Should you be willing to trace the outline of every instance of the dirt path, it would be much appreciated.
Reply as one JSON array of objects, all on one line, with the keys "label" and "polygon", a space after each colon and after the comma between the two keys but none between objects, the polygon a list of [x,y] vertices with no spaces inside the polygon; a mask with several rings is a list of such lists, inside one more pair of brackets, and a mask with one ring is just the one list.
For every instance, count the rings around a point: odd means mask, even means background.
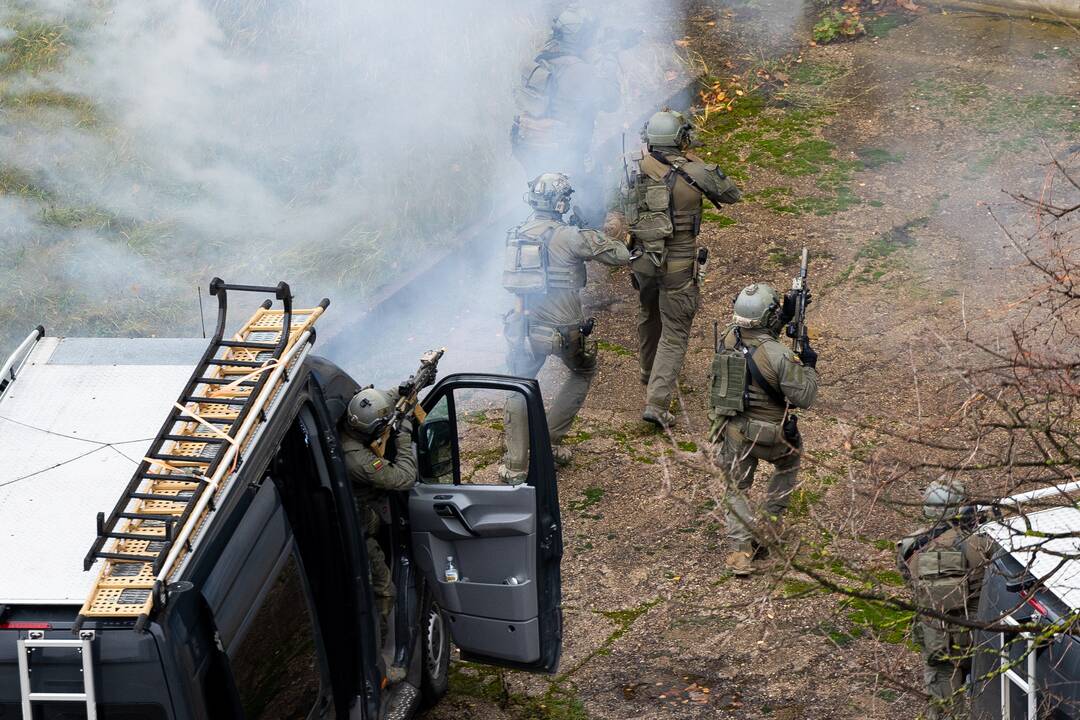
[{"label": "dirt path", "polygon": [[[707,126],[705,150],[749,190],[749,201],[714,214],[702,237],[715,258],[681,384],[684,420],[670,441],[640,422],[633,298],[624,273],[611,278],[618,302],[598,314],[598,334],[604,339],[601,374],[579,423],[576,464],[560,476],[566,548],[563,571],[567,631],[561,675],[546,679],[456,665],[451,696],[430,718],[914,718],[924,706],[917,689],[918,658],[904,642],[904,617],[824,594],[800,575],[774,570],[741,582],[721,570],[724,545],[717,478],[695,460],[704,448],[706,379],[714,320],[725,324],[733,295],[752,278],[787,285],[803,245],[810,247],[815,301],[811,311],[823,378],[820,406],[803,419],[808,464],[790,513],[793,528],[821,569],[876,590],[896,591],[891,540],[913,528],[914,518],[866,505],[856,461],[881,450],[879,441],[855,426],[900,416],[911,422],[948,406],[935,352],[964,323],[1000,323],[1002,301],[1015,297],[1025,280],[988,210],[1019,229],[1027,219],[1000,193],[1003,187],[1038,193],[1048,146],[1063,153],[1080,133],[1080,53],[1069,29],[1024,21],[954,14],[921,16],[908,24],[880,21],[871,39],[841,46],[809,48],[784,74],[790,83],[766,104],[745,103]],[[692,41],[714,68],[735,16],[698,8]],[[893,489],[917,497],[916,481]]]}]

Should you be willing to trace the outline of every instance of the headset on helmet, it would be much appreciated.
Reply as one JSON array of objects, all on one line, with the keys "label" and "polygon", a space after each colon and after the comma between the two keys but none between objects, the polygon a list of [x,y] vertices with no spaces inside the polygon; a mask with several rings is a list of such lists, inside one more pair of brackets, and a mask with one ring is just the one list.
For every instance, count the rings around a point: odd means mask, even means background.
[{"label": "headset on helmet", "polygon": [[523,198],[533,209],[553,212],[562,215],[571,210],[570,197],[574,191],[567,176],[561,173],[543,173],[528,183],[528,190]]},{"label": "headset on helmet", "polygon": [[733,322],[739,327],[747,329],[761,328],[778,329],[783,300],[780,295],[769,283],[755,283],[746,287],[736,296],[733,306]]},{"label": "headset on helmet", "polygon": [[658,112],[651,116],[642,131],[643,139],[649,147],[684,147],[690,145],[692,139],[693,125],[682,113],[666,109]]},{"label": "headset on helmet", "polygon": [[391,394],[368,385],[353,396],[348,405],[346,415],[347,422],[352,429],[366,437],[374,437],[385,428],[391,417],[394,405],[394,400]]}]

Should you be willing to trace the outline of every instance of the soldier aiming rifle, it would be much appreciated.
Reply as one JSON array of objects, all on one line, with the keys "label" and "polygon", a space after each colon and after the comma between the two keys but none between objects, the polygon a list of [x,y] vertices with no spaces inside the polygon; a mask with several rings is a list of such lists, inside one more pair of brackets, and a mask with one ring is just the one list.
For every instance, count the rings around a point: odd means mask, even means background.
[{"label": "soldier aiming rifle", "polygon": [[[342,446],[348,475],[353,483],[355,508],[361,525],[365,531],[367,552],[371,567],[372,588],[376,598],[381,620],[381,644],[386,645],[389,617],[395,605],[397,593],[393,580],[393,575],[378,539],[382,523],[380,508],[385,508],[390,493],[410,490],[415,483],[417,475],[412,436],[412,418],[423,421],[426,414],[418,404],[418,393],[435,382],[438,363],[446,349],[441,349],[425,353],[416,372],[394,390],[382,390],[369,386],[358,392],[348,403],[342,435]],[[386,669],[386,679],[392,684],[405,679],[408,654],[400,648],[394,654],[394,665]]]},{"label": "soldier aiming rifle", "polygon": [[[816,370],[817,354],[811,347],[805,325],[805,311],[812,300],[807,282],[807,253],[804,248],[800,272],[783,298],[770,284],[756,283],[744,288],[734,301],[733,322],[717,340],[711,375],[710,418],[715,460],[726,481],[727,532],[731,548],[724,564],[734,575],[750,575],[754,560],[766,556],[770,542],[778,537],[782,518],[796,483],[802,452],[802,440],[793,408],[810,408],[816,397],[818,382]],[[747,497],[759,459],[774,465],[763,512],[757,517],[750,509]],[[778,340],[783,327],[794,341],[792,350]]]}]

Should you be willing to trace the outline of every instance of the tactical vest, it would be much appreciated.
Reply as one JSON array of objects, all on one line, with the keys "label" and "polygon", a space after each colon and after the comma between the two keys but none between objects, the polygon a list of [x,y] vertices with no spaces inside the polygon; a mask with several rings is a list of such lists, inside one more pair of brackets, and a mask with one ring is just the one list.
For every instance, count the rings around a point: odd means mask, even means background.
[{"label": "tactical vest", "polygon": [[545,294],[551,290],[579,290],[586,285],[585,271],[580,262],[571,266],[559,265],[552,266],[549,257],[549,242],[563,225],[551,220],[531,220],[510,230],[507,237],[503,281],[504,288],[515,295],[524,297]]},{"label": "tactical vest", "polygon": [[[700,232],[702,213],[701,193],[680,177],[676,169],[682,164],[675,160],[670,166],[647,154],[638,163],[639,172],[633,176],[627,200],[628,222],[631,236],[646,253],[663,260],[667,253],[673,249],[688,257],[693,255],[694,250],[692,241]],[[672,243],[676,236],[688,237],[690,243]]]},{"label": "tactical vest", "polygon": [[907,560],[916,604],[950,614],[965,614],[970,596],[970,574],[971,570],[961,544],[954,530],[949,530],[938,538],[934,538],[923,548],[916,551]]},{"label": "tactical vest", "polygon": [[716,348],[710,371],[710,385],[711,389],[709,418],[713,423],[742,413],[747,405],[747,392],[749,385],[749,371],[745,356],[738,348],[725,348],[726,332]]},{"label": "tactical vest", "polygon": [[520,86],[515,89],[515,96],[518,107],[529,115],[535,118],[545,117],[548,111],[556,77],[555,68],[542,56],[538,56],[532,63],[526,66],[523,72]]}]

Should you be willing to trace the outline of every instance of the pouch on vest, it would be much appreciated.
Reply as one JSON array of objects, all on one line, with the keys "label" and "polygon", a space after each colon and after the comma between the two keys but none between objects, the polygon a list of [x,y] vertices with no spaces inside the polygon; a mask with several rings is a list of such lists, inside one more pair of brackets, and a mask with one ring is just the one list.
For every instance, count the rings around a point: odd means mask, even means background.
[{"label": "pouch on vest", "polygon": [[969,597],[968,568],[962,551],[951,549],[924,550],[917,556],[913,576],[913,586],[917,603],[944,613],[963,614],[966,610]]},{"label": "pouch on vest", "polygon": [[525,68],[523,73],[521,86],[515,89],[515,97],[518,107],[533,117],[541,117],[547,113],[550,100],[550,86],[554,78],[554,73],[552,67],[546,60],[540,59]]},{"label": "pouch on vest", "polygon": [[[637,218],[630,228],[630,235],[639,243],[646,253],[660,254],[664,251],[666,240],[672,236],[674,229],[670,208],[670,188],[667,182],[654,180],[646,175],[641,175],[637,190]],[[667,177],[673,177],[670,172]]]},{"label": "pouch on vest", "polygon": [[716,353],[712,362],[710,374],[710,385],[711,389],[709,418],[714,421],[724,417],[730,417],[741,413],[745,408],[745,396],[747,372],[747,363],[741,352],[733,349]]},{"label": "pouch on vest", "polygon": [[535,238],[519,233],[517,227],[509,231],[506,244],[503,285],[506,290],[518,296],[541,294],[546,293],[547,283],[547,251],[546,242],[549,231]]},{"label": "pouch on vest", "polygon": [[747,440],[756,445],[767,446],[775,445],[779,443],[783,436],[781,426],[777,423],[749,419],[745,419],[740,430]]}]

